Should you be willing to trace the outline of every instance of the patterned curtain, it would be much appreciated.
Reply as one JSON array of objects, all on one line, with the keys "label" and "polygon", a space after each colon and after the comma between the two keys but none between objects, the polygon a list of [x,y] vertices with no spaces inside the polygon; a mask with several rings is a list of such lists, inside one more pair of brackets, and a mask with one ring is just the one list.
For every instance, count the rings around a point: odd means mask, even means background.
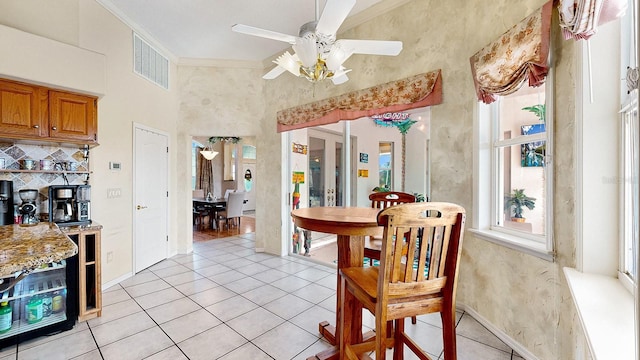
[{"label": "patterned curtain", "polygon": [[558,8],[560,19],[560,25],[565,39],[588,39],[596,33],[598,26],[623,16],[627,7],[627,0],[560,0],[558,4]]},{"label": "patterned curtain", "polygon": [[334,97],[284,110],[277,112],[278,132],[334,123],[344,120],[351,120],[387,112],[397,112],[405,110],[439,104],[442,102],[442,86],[441,71],[438,70],[421,74],[369,88],[348,93]]},{"label": "patterned curtain", "polygon": [[210,191],[213,195],[213,184],[212,165],[212,161],[205,159],[199,152],[204,148],[197,148],[196,165],[196,188],[203,190],[205,197]]},{"label": "patterned curtain", "polygon": [[496,100],[495,95],[508,95],[518,90],[527,78],[531,87],[539,86],[544,83],[548,70],[548,62],[552,0],[513,27],[497,39],[483,48],[470,58],[472,74],[478,99],[488,104]]}]

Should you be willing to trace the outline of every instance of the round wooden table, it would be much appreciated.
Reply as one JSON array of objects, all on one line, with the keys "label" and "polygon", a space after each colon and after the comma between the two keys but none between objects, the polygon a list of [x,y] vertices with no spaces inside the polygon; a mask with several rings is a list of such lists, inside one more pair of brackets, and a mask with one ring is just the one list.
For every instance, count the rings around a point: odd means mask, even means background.
[{"label": "round wooden table", "polygon": [[[377,223],[377,215],[381,209],[356,207],[313,207],[296,209],[290,212],[294,222],[299,228],[337,235],[338,261],[336,317],[335,321],[336,327],[330,325],[325,321],[319,324],[319,332],[333,345],[340,345],[340,336],[339,323],[342,310],[341,303],[340,275],[338,270],[348,267],[362,267],[364,258],[364,236],[382,236],[382,228]],[[351,294],[347,292],[345,296],[345,302],[356,303],[354,311],[350,311],[349,316],[345,316],[345,322],[351,322],[352,334],[346,334],[355,342],[362,340],[362,307],[358,302],[353,300]],[[334,359],[340,354],[337,347],[318,354],[307,359]]]}]

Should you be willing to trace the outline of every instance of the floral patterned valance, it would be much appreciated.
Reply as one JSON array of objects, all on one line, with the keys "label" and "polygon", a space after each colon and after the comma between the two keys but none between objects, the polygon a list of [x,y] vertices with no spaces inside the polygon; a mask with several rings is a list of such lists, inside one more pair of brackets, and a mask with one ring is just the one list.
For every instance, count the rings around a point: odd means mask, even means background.
[{"label": "floral patterned valance", "polygon": [[518,90],[527,78],[530,86],[538,86],[544,83],[548,70],[548,62],[552,0],[513,27],[497,39],[473,55],[470,60],[475,87],[478,99],[488,104],[496,100],[494,95],[508,95]]},{"label": "floral patterned valance", "polygon": [[442,87],[441,70],[431,71],[400,80],[349,93],[284,110],[277,112],[278,132],[339,122],[341,120],[352,120],[385,112],[394,112],[440,104],[442,100]]}]

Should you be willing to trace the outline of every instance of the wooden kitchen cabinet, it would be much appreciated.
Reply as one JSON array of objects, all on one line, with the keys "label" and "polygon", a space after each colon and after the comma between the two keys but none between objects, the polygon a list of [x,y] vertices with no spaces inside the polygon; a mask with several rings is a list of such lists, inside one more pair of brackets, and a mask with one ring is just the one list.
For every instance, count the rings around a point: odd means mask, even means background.
[{"label": "wooden kitchen cabinet", "polygon": [[97,145],[97,98],[90,96],[72,93],[8,80],[0,79],[0,138],[4,139],[29,141]]},{"label": "wooden kitchen cabinet", "polygon": [[77,227],[61,228],[78,246],[78,261],[79,269],[78,273],[79,291],[79,308],[78,321],[84,321],[101,316],[102,305],[101,272],[101,226],[93,225],[87,228]]},{"label": "wooden kitchen cabinet", "polygon": [[97,141],[97,98],[64,92],[49,90],[49,138],[54,139],[70,140],[70,139],[93,142]]},{"label": "wooden kitchen cabinet", "polygon": [[19,137],[37,137],[46,136],[47,128],[47,105],[48,91],[44,88],[10,81],[0,80],[0,134]]}]

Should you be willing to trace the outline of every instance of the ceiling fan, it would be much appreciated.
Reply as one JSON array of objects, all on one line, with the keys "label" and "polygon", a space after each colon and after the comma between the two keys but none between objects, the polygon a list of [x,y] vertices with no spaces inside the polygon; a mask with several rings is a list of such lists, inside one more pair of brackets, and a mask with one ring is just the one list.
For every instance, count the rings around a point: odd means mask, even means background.
[{"label": "ceiling fan", "polygon": [[321,15],[318,19],[318,0],[316,0],[316,20],[302,25],[297,36],[290,35],[240,24],[233,25],[232,30],[236,32],[259,37],[286,42],[292,45],[293,54],[287,51],[272,62],[278,65],[262,77],[266,79],[274,79],[286,71],[296,76],[303,77],[313,82],[329,79],[336,85],[348,81],[347,73],[352,69],[347,69],[342,65],[352,54],[362,54],[395,56],[399,54],[402,49],[402,41],[365,40],[343,39],[336,40],[336,33],[356,3],[356,0],[327,0]]}]

